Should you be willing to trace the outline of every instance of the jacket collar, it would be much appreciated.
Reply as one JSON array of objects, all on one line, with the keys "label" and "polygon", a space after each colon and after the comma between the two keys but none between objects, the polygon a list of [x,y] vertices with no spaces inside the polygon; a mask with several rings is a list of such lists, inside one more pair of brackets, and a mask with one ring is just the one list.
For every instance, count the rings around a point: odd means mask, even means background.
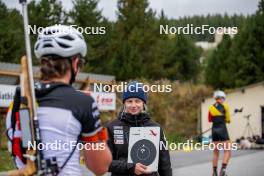
[{"label": "jacket collar", "polygon": [[37,98],[40,97],[44,96],[51,92],[55,89],[59,87],[72,87],[69,85],[64,83],[58,82],[45,83],[39,82],[37,82],[34,84],[35,88],[36,96]]},{"label": "jacket collar", "polygon": [[133,115],[128,113],[122,112],[121,112],[118,117],[119,119],[120,120],[129,124],[139,126],[146,122],[150,120],[149,114],[147,113],[141,113],[137,115]]}]

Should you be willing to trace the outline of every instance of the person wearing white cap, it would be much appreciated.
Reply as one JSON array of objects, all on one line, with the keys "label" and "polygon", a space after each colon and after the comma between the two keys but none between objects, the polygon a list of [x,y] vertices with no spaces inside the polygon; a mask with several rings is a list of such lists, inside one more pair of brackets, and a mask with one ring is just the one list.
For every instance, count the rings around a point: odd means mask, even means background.
[{"label": "person wearing white cap", "polygon": [[[230,150],[231,145],[229,144],[231,144],[228,132],[226,125],[226,123],[230,123],[230,112],[227,103],[225,103],[226,95],[223,91],[219,90],[214,92],[214,95],[215,103],[210,106],[209,109],[208,117],[208,121],[213,123],[212,130],[212,140],[216,147],[217,145],[218,147],[221,143],[224,149],[224,157],[222,163],[222,167],[219,176],[226,176],[226,168],[231,156],[231,148]],[[219,156],[219,148],[215,147],[213,154],[213,176],[218,176],[217,169],[218,160]]]}]

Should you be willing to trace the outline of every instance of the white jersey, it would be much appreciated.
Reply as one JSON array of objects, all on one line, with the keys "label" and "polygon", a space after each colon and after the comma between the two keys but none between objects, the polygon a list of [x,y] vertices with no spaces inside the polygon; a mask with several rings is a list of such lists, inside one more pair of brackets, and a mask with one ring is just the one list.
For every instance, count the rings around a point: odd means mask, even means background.
[{"label": "white jersey", "polygon": [[[96,134],[102,128],[99,113],[99,111],[95,102],[91,97],[86,95],[81,92],[77,91],[69,85],[58,83],[53,83],[49,84],[37,84],[36,94],[38,105],[37,114],[39,121],[40,132],[43,145],[38,147],[44,147],[43,154],[45,158],[57,157],[58,166],[61,167],[69,156],[76,144],[78,137],[84,142],[90,137]],[[80,152],[77,147],[70,159],[59,175],[73,175],[75,176],[83,174],[80,165]]]}]

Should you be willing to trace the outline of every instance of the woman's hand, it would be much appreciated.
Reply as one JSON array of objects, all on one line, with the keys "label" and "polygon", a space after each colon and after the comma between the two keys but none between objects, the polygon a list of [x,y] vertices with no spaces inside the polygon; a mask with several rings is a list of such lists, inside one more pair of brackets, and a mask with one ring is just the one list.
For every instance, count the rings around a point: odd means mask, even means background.
[{"label": "woman's hand", "polygon": [[145,174],[149,174],[152,172],[147,171],[147,166],[144,165],[140,163],[136,163],[135,169],[134,173],[137,175]]}]

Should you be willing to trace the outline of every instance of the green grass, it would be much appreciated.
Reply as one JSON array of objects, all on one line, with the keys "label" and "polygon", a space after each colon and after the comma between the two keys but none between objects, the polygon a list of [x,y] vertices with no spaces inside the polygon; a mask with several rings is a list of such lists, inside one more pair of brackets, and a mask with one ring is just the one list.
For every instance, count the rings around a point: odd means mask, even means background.
[{"label": "green grass", "polygon": [[7,151],[7,139],[5,133],[5,120],[1,113],[0,118],[0,172],[6,171],[10,170],[15,169],[15,166],[13,161],[11,157],[11,153]]},{"label": "green grass", "polygon": [[1,149],[0,154],[1,152],[0,157],[0,172],[5,171],[11,170],[16,168],[15,167],[13,161],[11,157],[11,155],[7,150],[3,149]]},{"label": "green grass", "polygon": [[167,135],[166,133],[166,138],[169,143],[182,143],[186,142],[187,138],[179,135],[175,133],[168,133]]}]

